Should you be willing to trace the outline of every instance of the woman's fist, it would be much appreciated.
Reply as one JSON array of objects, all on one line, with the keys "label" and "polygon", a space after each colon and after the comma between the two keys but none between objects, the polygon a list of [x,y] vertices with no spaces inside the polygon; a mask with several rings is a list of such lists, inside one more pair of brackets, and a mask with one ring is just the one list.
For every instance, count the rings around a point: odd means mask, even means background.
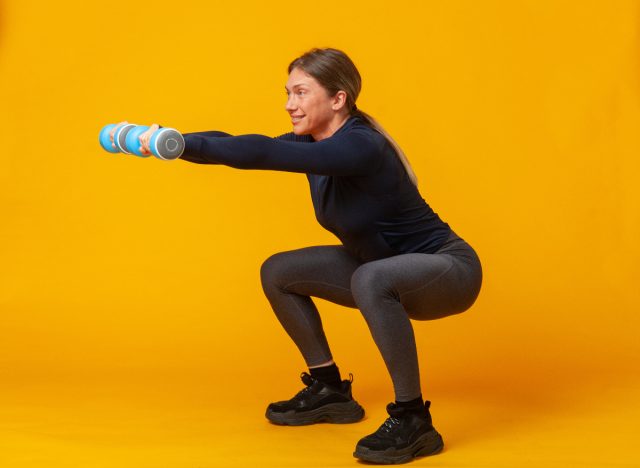
[{"label": "woman's fist", "polygon": [[150,150],[149,144],[152,134],[159,129],[159,125],[154,123],[149,128],[149,129],[144,132],[139,136],[139,140],[141,144],[140,151],[145,155],[150,155],[152,154]]}]

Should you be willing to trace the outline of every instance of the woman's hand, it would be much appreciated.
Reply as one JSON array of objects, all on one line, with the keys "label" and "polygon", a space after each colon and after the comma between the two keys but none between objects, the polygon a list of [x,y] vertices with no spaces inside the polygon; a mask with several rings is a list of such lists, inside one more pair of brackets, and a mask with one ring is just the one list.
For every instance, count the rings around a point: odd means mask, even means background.
[{"label": "woman's hand", "polygon": [[141,142],[141,146],[140,151],[145,155],[150,155],[152,154],[150,150],[149,145],[150,139],[152,134],[159,129],[159,125],[154,123],[150,127],[150,128],[139,136],[139,141]]},{"label": "woman's hand", "polygon": [[122,121],[124,122],[119,122],[114,128],[113,127],[109,133],[110,140],[112,145],[114,149],[117,149],[116,145],[114,143],[114,135],[118,128],[123,125],[126,124],[128,124],[128,121]]},{"label": "woman's hand", "polygon": [[[140,151],[145,155],[150,155],[152,154],[149,147],[149,144],[151,136],[155,131],[159,129],[159,125],[154,123],[150,127],[150,128],[139,136],[139,141],[141,142],[141,146]],[[110,140],[114,149],[118,149],[114,143],[114,135],[118,128],[123,125],[128,124],[128,121],[123,121],[118,123],[109,133]]]}]

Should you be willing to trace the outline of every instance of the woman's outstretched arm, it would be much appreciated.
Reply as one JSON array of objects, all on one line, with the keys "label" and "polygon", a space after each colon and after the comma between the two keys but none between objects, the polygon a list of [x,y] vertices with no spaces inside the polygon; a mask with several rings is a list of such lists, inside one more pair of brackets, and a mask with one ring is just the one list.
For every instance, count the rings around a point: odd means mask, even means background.
[{"label": "woman's outstretched arm", "polygon": [[185,142],[185,149],[180,159],[205,164],[221,164],[240,169],[259,169],[341,176],[348,175],[366,175],[376,170],[383,156],[383,152],[379,142],[363,131],[349,131],[317,142],[291,141],[292,134],[286,134],[276,138],[257,134],[232,136],[223,132],[204,132],[183,134]]}]

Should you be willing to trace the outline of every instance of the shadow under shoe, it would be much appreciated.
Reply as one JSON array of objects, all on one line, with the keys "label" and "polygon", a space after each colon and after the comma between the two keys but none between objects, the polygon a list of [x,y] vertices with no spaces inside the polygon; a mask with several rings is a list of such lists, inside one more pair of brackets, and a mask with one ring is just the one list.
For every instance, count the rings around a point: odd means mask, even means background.
[{"label": "shadow under shoe", "polygon": [[340,388],[334,387],[316,379],[304,371],[300,377],[306,387],[298,392],[295,396],[288,400],[280,401],[269,404],[266,411],[266,418],[273,423],[280,425],[306,425],[321,422],[336,423],[340,424],[360,421],[364,416],[364,410],[352,397],[352,388],[353,375],[350,373],[350,380],[342,380]]},{"label": "shadow under shoe", "polygon": [[417,457],[435,454],[443,450],[444,444],[441,436],[432,425],[431,416],[429,412],[430,401],[426,400],[424,412],[409,411],[392,403],[387,404],[387,411],[390,415],[377,431],[364,437],[358,442],[354,453],[354,457],[370,462],[388,464],[405,463]]}]

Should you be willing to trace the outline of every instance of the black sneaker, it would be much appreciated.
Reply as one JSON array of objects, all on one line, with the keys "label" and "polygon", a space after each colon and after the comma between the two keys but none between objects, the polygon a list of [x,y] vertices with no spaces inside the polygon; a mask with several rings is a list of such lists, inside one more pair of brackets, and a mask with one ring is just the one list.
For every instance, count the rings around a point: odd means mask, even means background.
[{"label": "black sneaker", "polygon": [[391,403],[387,405],[387,411],[390,416],[375,432],[359,440],[353,456],[362,460],[377,463],[391,464],[408,462],[416,457],[434,454],[440,452],[444,446],[442,438],[432,425],[432,421],[429,411],[430,402],[426,400],[424,412],[408,411]]},{"label": "black sneaker", "polygon": [[364,409],[352,398],[351,387],[353,377],[350,373],[350,380],[343,380],[339,389],[311,377],[308,373],[302,372],[301,378],[306,387],[300,391],[292,398],[288,400],[270,403],[266,411],[266,416],[271,422],[281,425],[306,425],[319,422],[340,423],[352,423],[361,420],[364,416]]}]

